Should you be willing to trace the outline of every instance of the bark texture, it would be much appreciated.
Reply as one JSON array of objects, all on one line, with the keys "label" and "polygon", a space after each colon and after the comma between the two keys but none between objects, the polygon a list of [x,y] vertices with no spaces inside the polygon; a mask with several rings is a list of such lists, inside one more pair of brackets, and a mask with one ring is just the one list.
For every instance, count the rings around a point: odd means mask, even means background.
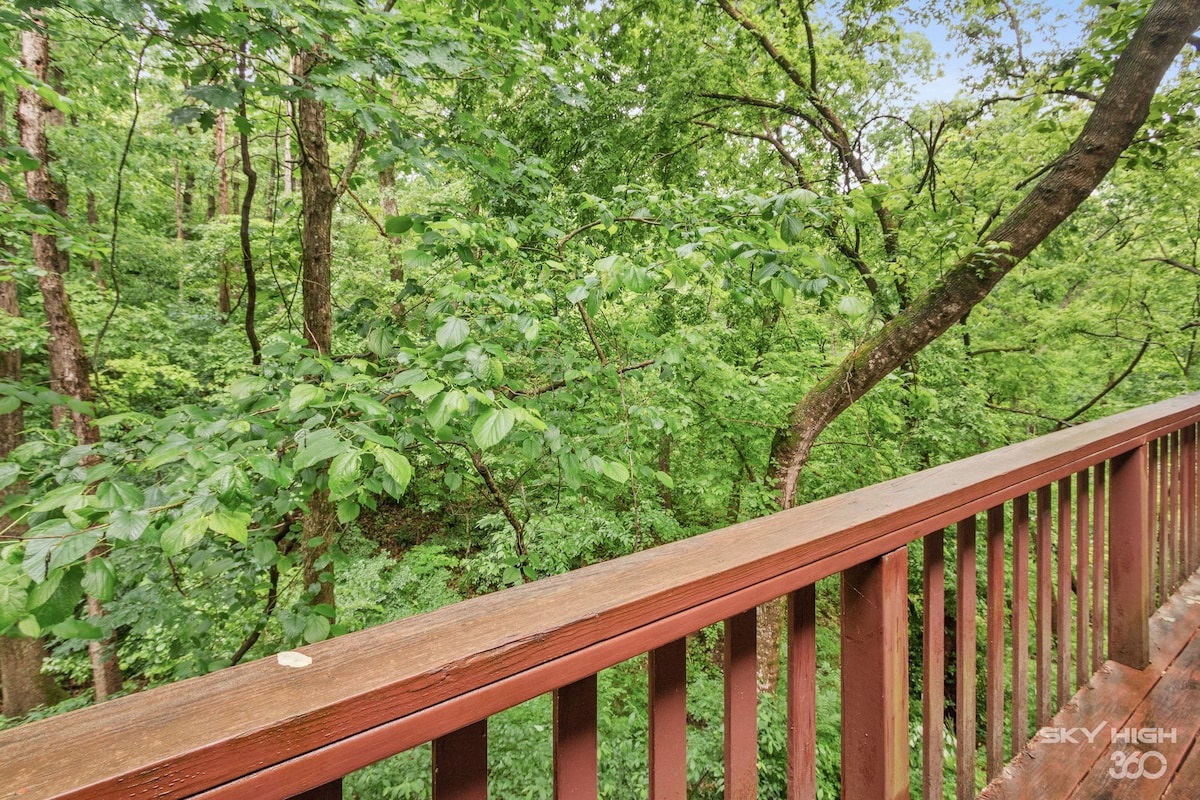
[{"label": "bark texture", "polygon": [[[39,271],[38,282],[48,326],[49,369],[52,389],[65,396],[91,403],[93,396],[90,381],[90,367],[79,330],[71,311],[54,234],[33,233],[32,238],[34,261]],[[51,160],[45,132],[48,109],[37,93],[23,87],[19,90],[18,127],[21,144],[41,163],[37,170],[26,172],[26,190],[30,200],[52,207],[56,199],[54,183],[50,180],[48,166]],[[89,643],[96,697],[100,701],[121,689],[122,681],[113,641]],[[46,80],[50,58],[49,41],[38,22],[36,28],[21,33],[23,64],[38,79]],[[75,409],[65,411],[78,444],[88,444],[98,442],[98,433],[89,415]],[[99,617],[104,612],[98,600],[89,596],[87,603],[90,616]]]},{"label": "bark texture", "polygon": [[[217,175],[217,185],[214,210],[218,220],[230,214],[230,180],[228,162],[228,152],[226,116],[223,112],[216,116],[214,127],[214,138],[215,160]],[[219,265],[218,312],[227,315],[231,310],[230,273],[229,264],[223,253]]]},{"label": "bark texture", "polygon": [[1200,0],[1157,0],[1115,65],[1111,80],[1075,142],[975,253],[962,259],[942,280],[864,342],[809,391],[792,410],[787,431],[777,441],[773,452],[781,507],[790,508],[795,500],[797,480],[818,435],[841,413],[888,374],[942,334],[989,294],[995,285],[1055,229],[1096,189],[1146,120],[1152,98],[1165,73],[1200,22]]},{"label": "bark texture", "polygon": [[[302,96],[296,101],[302,205],[301,263],[304,337],[309,347],[324,355],[330,355],[332,335],[331,263],[332,219],[337,197],[331,178],[326,127],[326,105],[310,96]],[[305,586],[317,589],[314,602],[334,605],[333,566],[325,563],[336,528],[336,515],[326,490],[318,490],[310,497],[308,510],[303,519],[303,556]],[[293,62],[298,78],[306,85],[311,71],[320,61],[320,53],[309,50],[297,54]]]}]

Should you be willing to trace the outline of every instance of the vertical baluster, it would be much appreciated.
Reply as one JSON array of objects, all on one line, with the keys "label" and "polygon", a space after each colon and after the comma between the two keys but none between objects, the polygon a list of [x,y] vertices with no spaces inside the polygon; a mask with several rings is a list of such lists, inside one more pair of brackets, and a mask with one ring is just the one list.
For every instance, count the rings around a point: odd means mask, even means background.
[{"label": "vertical baluster", "polygon": [[1028,738],[1028,689],[1029,587],[1029,495],[1021,495],[1013,499],[1013,581],[1012,636],[1013,640],[1012,689],[1013,694],[1012,729],[1012,754],[1016,754],[1023,748]]},{"label": "vertical baluster", "polygon": [[687,783],[686,768],[686,639],[682,638],[649,652],[649,688],[650,700],[649,723],[649,780],[651,800],[686,800]]},{"label": "vertical baluster", "polygon": [[944,533],[939,530],[926,536],[923,542],[923,595],[924,599],[922,701],[923,736],[922,747],[922,774],[923,796],[926,800],[943,797],[943,742],[945,726],[944,708],[945,652]]},{"label": "vertical baluster", "polygon": [[293,795],[289,800],[342,800],[343,795],[342,786],[342,778],[307,791],[297,795]]},{"label": "vertical baluster", "polygon": [[487,721],[486,719],[433,740],[433,800],[487,800]]},{"label": "vertical baluster", "polygon": [[842,796],[859,800],[894,800],[908,795],[907,690],[907,562],[905,547],[843,571],[842,589]]},{"label": "vertical baluster", "polygon": [[1145,668],[1149,660],[1150,536],[1146,526],[1148,516],[1147,457],[1146,446],[1112,458],[1109,497],[1109,581],[1108,608],[1109,658],[1137,669]]},{"label": "vertical baluster", "polygon": [[1195,426],[1190,425],[1181,431],[1180,446],[1180,544],[1183,555],[1181,559],[1180,582],[1185,581],[1194,568],[1195,555],[1192,548],[1193,530],[1195,523]]},{"label": "vertical baluster", "polygon": [[751,609],[725,621],[724,667],[725,671],[725,711],[724,730],[725,800],[752,800],[757,797],[757,684],[756,651],[756,609]]},{"label": "vertical baluster", "polygon": [[1151,570],[1156,573],[1152,588],[1157,584],[1157,601],[1154,605],[1162,605],[1168,595],[1168,585],[1172,569],[1168,553],[1168,545],[1165,526],[1163,525],[1159,511],[1161,505],[1159,501],[1162,489],[1162,472],[1164,468],[1161,456],[1163,449],[1162,440],[1156,440],[1148,443],[1148,489],[1147,530],[1151,532],[1151,539],[1155,544],[1151,560]]},{"label": "vertical baluster", "polygon": [[1170,458],[1169,476],[1167,481],[1168,493],[1168,528],[1170,540],[1174,543],[1175,561],[1175,569],[1169,587],[1169,593],[1173,593],[1184,577],[1186,568],[1186,557],[1185,543],[1180,535],[1179,516],[1179,496],[1180,474],[1179,462],[1180,448],[1180,434],[1176,432],[1169,436]]},{"label": "vertical baluster", "polygon": [[975,746],[976,724],[975,720],[976,654],[976,556],[975,552],[976,520],[972,517],[957,523],[956,669],[956,731],[957,749],[956,782],[958,800],[972,800],[975,796]]},{"label": "vertical baluster", "polygon": [[1058,480],[1058,534],[1057,607],[1056,611],[1057,635],[1056,706],[1061,709],[1070,697],[1071,635],[1072,561],[1071,556],[1071,482],[1069,478]]},{"label": "vertical baluster", "polygon": [[987,581],[986,588],[987,605],[986,620],[986,673],[985,700],[986,726],[986,769],[989,782],[998,775],[1004,762],[1003,739],[1005,708],[1004,704],[1005,666],[1004,598],[1005,590],[1004,535],[1005,511],[1003,505],[987,509],[986,556]]},{"label": "vertical baluster", "polygon": [[1106,465],[1102,461],[1093,468],[1094,489],[1093,494],[1093,513],[1094,527],[1092,543],[1093,547],[1092,570],[1092,617],[1091,621],[1092,637],[1092,672],[1099,670],[1104,660],[1104,596],[1106,521]]},{"label": "vertical baluster", "polygon": [[597,763],[597,678],[593,675],[555,690],[553,697],[554,797],[558,800],[595,800],[598,790]]},{"label": "vertical baluster", "polygon": [[815,701],[816,657],[815,585],[808,585],[788,595],[787,684],[788,732],[787,800],[814,800],[816,796],[816,705]]},{"label": "vertical baluster", "polygon": [[1050,678],[1051,673],[1053,596],[1052,581],[1052,499],[1050,486],[1038,488],[1036,496],[1036,605],[1036,633],[1035,637],[1036,665],[1035,683],[1036,689],[1036,714],[1035,723],[1039,728],[1048,724],[1051,717],[1051,701]]},{"label": "vertical baluster", "polygon": [[1090,654],[1089,639],[1090,617],[1090,557],[1091,553],[1090,538],[1090,486],[1088,470],[1084,469],[1076,475],[1076,615],[1075,688],[1085,685],[1090,677]]}]

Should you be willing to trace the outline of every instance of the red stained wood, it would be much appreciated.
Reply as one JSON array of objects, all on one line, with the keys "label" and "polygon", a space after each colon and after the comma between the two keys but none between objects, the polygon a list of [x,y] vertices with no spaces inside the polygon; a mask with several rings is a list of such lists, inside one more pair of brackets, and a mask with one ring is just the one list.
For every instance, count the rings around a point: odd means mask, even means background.
[{"label": "red stained wood", "polygon": [[483,720],[433,740],[432,783],[434,800],[487,800],[487,721]]},{"label": "red stained wood", "polygon": [[[980,796],[982,800],[1045,798],[1067,797],[1103,759],[1105,769],[1112,765],[1105,753],[1111,738],[1108,729],[1125,727],[1126,722],[1190,643],[1200,623],[1200,605],[1193,600],[1200,591],[1200,579],[1195,578],[1151,619],[1152,641],[1152,662],[1145,670],[1136,670],[1109,660],[1053,719],[1052,728],[1072,730],[1073,743],[1050,741],[1045,730],[1041,731],[1023,752],[1006,765],[1000,778],[989,785]],[[1095,730],[1102,722],[1104,728],[1090,742],[1079,729]],[[1109,797],[1102,792],[1088,797]],[[1190,713],[1187,706],[1182,706],[1183,713]],[[1181,795],[1189,800],[1197,795]]]},{"label": "red stained wood", "polygon": [[686,766],[686,639],[681,638],[649,652],[649,783],[651,800],[686,800],[687,783]]},{"label": "red stained wood", "polygon": [[986,739],[986,768],[988,782],[995,777],[1004,763],[1005,679],[1005,663],[1006,657],[1004,624],[1005,610],[1005,555],[1004,548],[1005,526],[1005,510],[1002,505],[988,510],[987,517],[986,559],[987,577],[986,591],[987,601],[986,624],[986,682],[985,693]]},{"label": "red stained wood", "polygon": [[1021,495],[1013,499],[1013,558],[1012,623],[1012,753],[1019,752],[1028,739],[1029,733],[1028,699],[1029,627],[1029,495]]},{"label": "red stained wood", "polygon": [[1056,644],[1056,685],[1055,701],[1058,708],[1064,705],[1072,694],[1070,669],[1072,656],[1071,637],[1072,564],[1071,505],[1071,479],[1064,476],[1057,484],[1057,567]]},{"label": "red stained wood", "polygon": [[1179,521],[1179,489],[1181,480],[1180,457],[1180,439],[1178,431],[1169,435],[1170,465],[1167,482],[1167,520],[1168,536],[1174,549],[1175,559],[1175,567],[1169,585],[1169,591],[1173,591],[1186,575],[1186,555],[1184,542],[1180,534]]},{"label": "red stained wood", "polygon": [[1169,546],[1164,518],[1160,511],[1166,505],[1162,502],[1166,489],[1166,461],[1162,459],[1165,452],[1165,442],[1158,440],[1147,443],[1148,463],[1148,488],[1147,529],[1155,543],[1156,558],[1152,558],[1152,568],[1156,563],[1157,602],[1160,606],[1170,594],[1169,588],[1174,567],[1170,554],[1172,546]]},{"label": "red stained wood", "polygon": [[1075,687],[1084,685],[1091,673],[1089,640],[1090,624],[1090,557],[1091,553],[1090,496],[1090,484],[1088,471],[1084,470],[1076,475],[1076,548],[1075,585],[1076,589],[1075,652]]},{"label": "red stained wood", "polygon": [[1196,474],[1196,429],[1193,424],[1181,430],[1181,469],[1180,500],[1181,510],[1180,523],[1184,555],[1184,574],[1189,574],[1196,569],[1196,550],[1194,542],[1196,515],[1195,500]]},{"label": "red stained wood", "polygon": [[[208,790],[208,797],[284,798],[541,693],[668,642],[756,602],[762,602],[903,545],[934,530],[1200,419],[1199,397],[1189,395],[750,522],[337,639],[304,648],[315,662],[304,670],[281,667],[270,658],[0,733],[0,763],[5,764],[5,790],[24,798],[184,797]],[[70,772],[56,768],[62,752],[74,754]]]},{"label": "red stained wood", "polygon": [[788,751],[787,800],[815,800],[816,794],[816,643],[815,586],[809,585],[788,595],[787,690],[788,726]]},{"label": "red stained wood", "polygon": [[294,796],[289,800],[342,800],[343,795],[342,788],[342,782],[340,779]]},{"label": "red stained wood", "polygon": [[923,634],[922,717],[924,733],[922,740],[922,793],[925,800],[943,797],[943,743],[945,728],[944,690],[945,674],[945,590],[944,533],[936,530],[926,537],[923,544],[923,587],[924,615]]},{"label": "red stained wood", "polygon": [[1036,632],[1035,643],[1036,663],[1035,667],[1036,725],[1040,727],[1048,723],[1051,717],[1051,693],[1050,684],[1053,647],[1052,638],[1053,593],[1052,564],[1052,502],[1050,486],[1038,488],[1036,498],[1036,609],[1035,616]]},{"label": "red stained wood", "polygon": [[842,792],[845,797],[860,800],[896,800],[908,794],[907,697],[907,550],[900,549],[842,572]]},{"label": "red stained wood", "polygon": [[752,608],[725,621],[724,663],[725,681],[724,748],[725,784],[724,797],[728,800],[752,800],[757,797],[757,681],[756,636],[756,610]]},{"label": "red stained wood", "polygon": [[959,800],[970,800],[975,797],[976,703],[976,521],[974,515],[957,524],[956,605],[956,739],[958,743],[956,767],[956,794]]},{"label": "red stained wood", "polygon": [[[1200,716],[1195,713],[1200,704],[1200,639],[1194,638],[1127,718],[1118,722],[1109,722],[1100,737],[1107,745],[1083,781],[1070,797],[1076,800],[1090,800],[1101,797],[1117,800],[1147,800],[1161,797],[1192,744],[1200,725]],[[1114,741],[1114,728],[1125,741]],[[1130,728],[1138,731],[1138,736],[1130,735]]]},{"label": "red stained wood", "polygon": [[1147,448],[1141,447],[1111,460],[1109,555],[1109,658],[1140,670],[1149,662],[1149,656],[1150,536],[1144,525],[1147,519]]},{"label": "red stained wood", "polygon": [[1104,606],[1105,594],[1104,583],[1105,579],[1106,505],[1107,501],[1106,478],[1106,464],[1100,463],[1093,468],[1094,489],[1093,494],[1093,511],[1094,529],[1092,537],[1092,598],[1091,609],[1092,657],[1091,672],[1099,669],[1104,660]]},{"label": "red stained wood", "polygon": [[598,790],[597,765],[597,676],[592,675],[556,690],[553,695],[554,763],[554,797],[558,800],[595,800]]}]

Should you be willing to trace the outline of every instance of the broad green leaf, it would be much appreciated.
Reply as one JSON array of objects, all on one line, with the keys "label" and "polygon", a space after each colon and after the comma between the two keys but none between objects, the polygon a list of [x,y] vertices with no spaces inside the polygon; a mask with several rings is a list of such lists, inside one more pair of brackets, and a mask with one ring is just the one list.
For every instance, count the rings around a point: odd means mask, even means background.
[{"label": "broad green leaf", "polygon": [[328,482],[331,499],[339,500],[356,491],[360,474],[361,456],[359,450],[346,450],[338,455],[331,462],[328,475]]},{"label": "broad green leaf", "polygon": [[348,499],[338,502],[337,507],[337,518],[340,523],[346,524],[355,520],[361,514],[361,508],[358,503]]},{"label": "broad green leaf", "polygon": [[248,376],[239,379],[230,384],[229,389],[230,393],[235,400],[243,401],[249,399],[254,398],[261,394],[269,385],[266,379],[258,376]]},{"label": "broad green leaf", "polygon": [[484,450],[497,444],[505,438],[512,428],[516,417],[510,409],[496,409],[492,408],[483,412],[472,427],[472,436],[476,443]]},{"label": "broad green leaf", "polygon": [[380,447],[372,449],[374,455],[386,472],[399,487],[400,493],[406,488],[412,477],[413,471],[411,464],[405,456],[400,453]]},{"label": "broad green leaf", "polygon": [[0,490],[6,488],[16,481],[21,471],[20,465],[10,462],[8,463],[0,464]]},{"label": "broad green leaf", "polygon": [[447,318],[440,328],[436,331],[436,340],[439,346],[447,350],[453,350],[463,343],[469,334],[470,329],[467,322],[457,317],[452,316]]},{"label": "broad green leaf", "polygon": [[85,621],[74,619],[69,619],[55,625],[51,630],[54,635],[63,639],[76,639],[97,640],[103,638],[103,631],[97,626]]},{"label": "broad green leaf", "polygon": [[249,524],[251,520],[251,516],[248,512],[220,507],[208,517],[208,527],[213,531],[227,536],[235,541],[243,544],[247,541]]},{"label": "broad green leaf", "polygon": [[52,552],[49,565],[51,571],[64,567],[82,560],[100,540],[100,534],[97,530],[81,531],[63,537]]},{"label": "broad green leaf", "polygon": [[330,623],[329,619],[318,614],[313,614],[308,619],[305,625],[302,635],[305,642],[310,644],[321,641],[328,638],[330,630]]},{"label": "broad green leaf", "polygon": [[52,552],[62,539],[73,534],[75,529],[66,519],[56,519],[44,522],[30,529],[25,536],[25,551],[23,559],[23,568],[28,576],[38,583],[46,580]]},{"label": "broad green leaf", "polygon": [[469,401],[466,395],[459,390],[453,389],[438,396],[430,405],[427,413],[427,417],[433,430],[437,430],[446,425],[454,414],[466,412],[469,408]]},{"label": "broad green leaf", "polygon": [[30,638],[35,638],[39,636],[41,632],[41,627],[35,617],[28,616],[18,620],[17,627],[21,634]]},{"label": "broad green leaf", "polygon": [[112,512],[106,534],[109,539],[124,541],[135,541],[139,539],[150,523],[150,515],[142,510],[130,511],[123,509],[119,509]]},{"label": "broad green leaf", "polygon": [[661,471],[655,471],[655,476],[660,483],[665,487],[669,489],[674,489],[674,480],[668,473]]},{"label": "broad green leaf", "polygon": [[134,510],[142,508],[145,504],[145,498],[142,490],[130,483],[119,481],[107,481],[100,484],[96,490],[96,497],[100,502],[101,508],[110,509],[123,509]]},{"label": "broad green leaf", "polygon": [[87,563],[82,581],[82,588],[90,596],[95,598],[101,602],[109,602],[113,598],[116,582],[116,576],[108,558],[94,558]]},{"label": "broad green leaf", "polygon": [[160,546],[168,558],[173,557],[197,543],[202,539],[208,526],[205,517],[198,512],[192,511],[184,514],[172,523],[162,534],[160,540]]},{"label": "broad green leaf", "polygon": [[799,240],[803,234],[804,224],[799,218],[789,214],[785,214],[780,219],[780,236],[786,244],[792,244]]},{"label": "broad green leaf", "polygon": [[324,390],[314,384],[306,383],[301,383],[292,387],[289,394],[288,409],[290,413],[294,413],[310,405],[322,402],[326,396]]},{"label": "broad green leaf", "polygon": [[14,396],[6,396],[4,397],[0,397],[0,415],[8,414],[14,411],[19,407],[21,403],[20,399]]},{"label": "broad green leaf", "polygon": [[617,482],[623,484],[628,482],[630,475],[627,467],[619,462],[605,461],[602,469],[604,475]]},{"label": "broad green leaf", "polygon": [[436,380],[426,380],[413,384],[410,388],[411,393],[423,402],[431,397],[436,394],[443,388],[443,384]]},{"label": "broad green leaf", "polygon": [[298,470],[306,468],[327,460],[348,449],[349,445],[337,437],[333,430],[325,427],[308,434],[301,444],[293,460],[293,468]]},{"label": "broad green leaf", "polygon": [[851,295],[847,295],[841,299],[838,305],[838,311],[843,314],[850,317],[858,317],[866,314],[869,310],[869,304],[861,298]]}]

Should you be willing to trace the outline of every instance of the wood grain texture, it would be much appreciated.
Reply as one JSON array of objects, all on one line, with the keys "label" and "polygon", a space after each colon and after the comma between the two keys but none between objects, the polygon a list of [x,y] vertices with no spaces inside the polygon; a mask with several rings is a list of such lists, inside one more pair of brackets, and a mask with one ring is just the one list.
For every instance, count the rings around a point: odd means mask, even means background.
[{"label": "wood grain texture", "polygon": [[1109,553],[1109,658],[1137,669],[1145,667],[1149,660],[1149,619],[1151,535],[1144,525],[1147,518],[1147,453],[1143,446],[1111,461]]},{"label": "wood grain texture", "polygon": [[757,798],[758,766],[757,717],[757,643],[756,609],[752,608],[725,621],[724,633],[724,800],[753,800]]},{"label": "wood grain texture", "polygon": [[943,788],[945,713],[945,576],[944,532],[939,530],[927,535],[923,545],[923,585],[924,615],[922,651],[923,656],[922,693],[922,717],[924,732],[922,739],[922,795],[925,800],[943,797]]},{"label": "wood grain texture", "polygon": [[[5,766],[0,798],[180,798],[204,792],[211,798],[240,796],[251,786],[261,799],[284,798],[326,783],[354,769],[562,685],[851,566],[884,554],[967,516],[1058,479],[1200,419],[1200,395],[1189,395],[707,534],[303,648],[314,663],[303,670],[285,667],[268,658],[0,733],[0,760]],[[61,752],[75,753],[73,770],[56,769]]]},{"label": "wood grain texture", "polygon": [[597,728],[597,680],[594,674],[556,690],[553,695],[554,797],[558,800],[596,800],[598,791]]},{"label": "wood grain texture", "polygon": [[787,800],[815,800],[816,796],[816,596],[815,586],[809,584],[788,595],[787,688],[788,723],[788,741]]},{"label": "wood grain texture", "polygon": [[686,639],[681,638],[649,652],[649,795],[652,800],[686,800],[687,783],[686,766]]}]

